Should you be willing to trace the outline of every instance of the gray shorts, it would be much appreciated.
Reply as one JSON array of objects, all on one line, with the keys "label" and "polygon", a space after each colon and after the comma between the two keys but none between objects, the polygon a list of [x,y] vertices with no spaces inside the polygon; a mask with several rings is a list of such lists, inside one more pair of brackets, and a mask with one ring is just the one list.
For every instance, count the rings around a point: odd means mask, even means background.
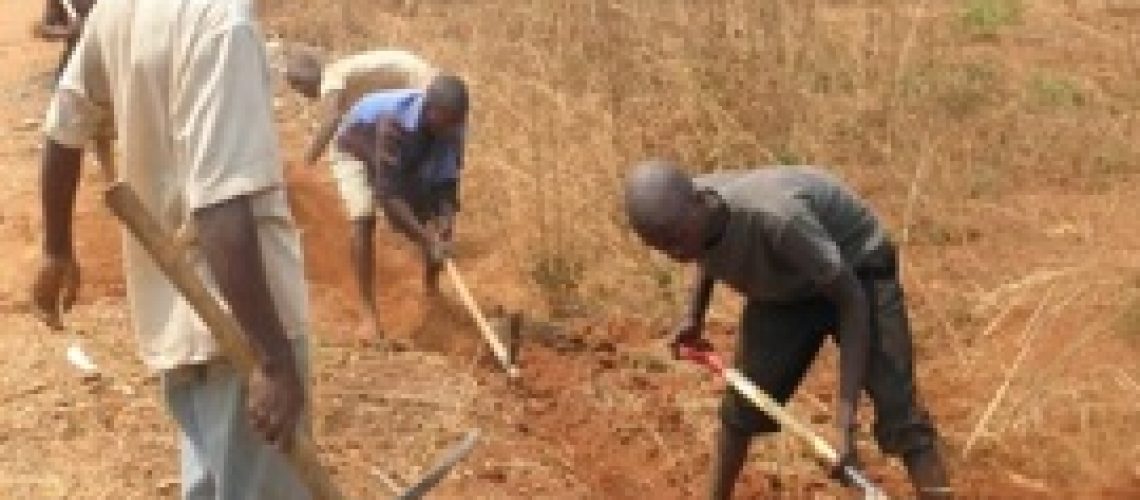
[{"label": "gray shorts", "polygon": [[[874,433],[883,453],[899,455],[933,446],[937,437],[931,417],[919,403],[914,373],[911,337],[902,288],[895,277],[880,276],[875,278],[861,277],[871,309],[871,343],[865,387],[874,405],[876,417]],[[824,298],[782,303],[752,301],[746,305],[741,323],[735,364],[749,379],[782,403],[790,398],[801,381],[826,337],[835,335],[838,325],[837,308]],[[721,417],[724,425],[748,434],[775,432],[779,427],[775,422],[730,389],[722,400]]]},{"label": "gray shorts", "polygon": [[[310,495],[282,454],[277,449],[266,444],[250,425],[247,414],[245,378],[222,359],[203,364],[184,366],[163,373],[163,389],[168,409],[178,424],[181,440],[181,498],[189,500],[212,500],[218,498],[241,500],[273,499],[288,500],[308,500]],[[293,340],[295,354],[303,377],[307,371],[308,341],[302,337]],[[309,429],[306,416],[301,428]]]}]

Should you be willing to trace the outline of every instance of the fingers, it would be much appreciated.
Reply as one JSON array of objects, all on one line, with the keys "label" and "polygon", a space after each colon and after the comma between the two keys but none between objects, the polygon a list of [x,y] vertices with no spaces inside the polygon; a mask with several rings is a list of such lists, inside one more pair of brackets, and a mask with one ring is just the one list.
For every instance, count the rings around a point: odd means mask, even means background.
[{"label": "fingers", "polygon": [[68,269],[63,278],[62,291],[60,306],[64,312],[70,311],[77,299],[81,282],[80,273],[77,267],[73,267]]},{"label": "fingers", "polygon": [[58,307],[59,287],[58,279],[54,276],[41,274],[37,278],[33,288],[33,299],[35,315],[50,328],[54,330],[62,330],[62,325],[60,319]]},{"label": "fingers", "polygon": [[270,382],[267,386],[259,387],[255,386],[251,387],[248,411],[251,427],[268,443],[279,447],[284,451],[288,449],[291,444],[294,430],[300,417],[300,407],[302,403],[292,400],[287,388],[273,387],[274,382]]},{"label": "fingers", "polygon": [[42,322],[51,329],[56,331],[63,330],[63,326],[59,316],[58,311],[51,309],[47,309],[37,308],[35,315]]}]

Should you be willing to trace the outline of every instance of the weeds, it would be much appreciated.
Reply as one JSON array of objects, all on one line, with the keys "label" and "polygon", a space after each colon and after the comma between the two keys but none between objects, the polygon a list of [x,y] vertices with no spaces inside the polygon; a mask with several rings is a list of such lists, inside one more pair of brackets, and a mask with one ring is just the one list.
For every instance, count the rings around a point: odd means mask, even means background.
[{"label": "weeds", "polygon": [[990,63],[967,63],[962,65],[949,68],[942,76],[939,85],[938,101],[947,112],[953,117],[959,119],[966,117],[991,104],[999,98],[999,87],[1000,77],[998,69]]},{"label": "weeds", "polygon": [[1067,108],[1080,106],[1085,104],[1086,99],[1078,83],[1063,76],[1038,73],[1029,81],[1029,92],[1037,106],[1052,108]]},{"label": "weeds", "polygon": [[1023,12],[1023,6],[1020,0],[967,0],[961,10],[960,17],[963,24],[972,34],[989,37],[998,35],[1002,28],[1019,23]]}]

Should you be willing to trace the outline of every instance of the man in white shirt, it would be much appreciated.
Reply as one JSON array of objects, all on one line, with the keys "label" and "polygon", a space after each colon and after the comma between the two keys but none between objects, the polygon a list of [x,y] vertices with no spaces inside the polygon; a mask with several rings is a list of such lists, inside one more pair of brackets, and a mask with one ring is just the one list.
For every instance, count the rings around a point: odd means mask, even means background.
[{"label": "man in white shirt", "polygon": [[36,309],[49,325],[59,327],[59,310],[72,304],[80,278],[70,229],[83,147],[94,138],[116,135],[122,162],[116,178],[129,184],[168,230],[194,223],[198,237],[187,254],[205,282],[223,299],[242,327],[258,365],[246,381],[226,360],[203,323],[136,242],[124,238],[125,275],[131,310],[144,362],[162,375],[164,395],[181,432],[182,492],[183,498],[256,499],[301,499],[310,497],[282,455],[304,414],[307,325],[307,301],[299,236],[286,202],[263,41],[249,0],[187,0],[179,1],[101,0],[91,13],[47,113],[42,176],[44,249],[33,292]]}]

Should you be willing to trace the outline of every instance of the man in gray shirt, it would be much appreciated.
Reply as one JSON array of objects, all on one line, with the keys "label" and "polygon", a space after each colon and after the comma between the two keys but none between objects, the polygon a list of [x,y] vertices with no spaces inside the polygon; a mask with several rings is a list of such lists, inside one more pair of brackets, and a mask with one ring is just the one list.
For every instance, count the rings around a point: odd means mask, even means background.
[{"label": "man in gray shirt", "polygon": [[[840,345],[840,370],[836,425],[840,432],[842,465],[857,465],[854,436],[858,395],[865,387],[876,410],[875,435],[882,451],[902,457],[920,498],[945,498],[950,494],[932,420],[919,403],[914,376],[911,339],[901,286],[896,276],[896,253],[881,224],[865,202],[839,181],[823,171],[803,166],[723,172],[692,178],[672,162],[653,160],[636,165],[626,182],[626,210],[635,231],[648,244],[677,261],[698,263],[700,272],[687,312],[674,335],[673,349],[683,346],[703,349],[702,327],[714,283],[720,280],[748,299],[741,322],[736,363],[745,375],[783,404],[790,398],[830,331]],[[752,435],[777,431],[777,424],[730,390],[723,401],[711,499],[729,499],[744,462]]]}]

